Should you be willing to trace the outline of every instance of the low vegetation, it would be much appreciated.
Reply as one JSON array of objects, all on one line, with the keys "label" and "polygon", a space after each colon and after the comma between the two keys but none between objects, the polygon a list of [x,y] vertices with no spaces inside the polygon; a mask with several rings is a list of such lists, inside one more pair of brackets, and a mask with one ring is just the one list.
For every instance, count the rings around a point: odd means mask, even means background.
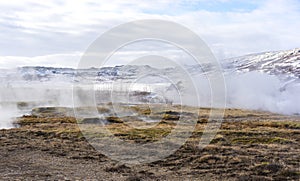
[{"label": "low vegetation", "polygon": [[[75,119],[68,108],[37,108],[32,111],[32,115],[24,116],[18,119],[16,123],[20,127],[12,129],[0,131],[0,155],[3,160],[0,165],[0,170],[5,179],[11,178],[16,179],[28,178],[37,179],[93,179],[104,178],[114,180],[180,180],[184,179],[199,180],[300,180],[299,166],[300,156],[300,117],[286,116],[264,112],[230,109],[226,109],[223,122],[215,137],[208,146],[200,150],[198,145],[208,120],[210,109],[174,106],[164,107],[157,106],[151,109],[145,105],[133,105],[129,106],[123,105],[122,109],[133,112],[132,116],[119,116],[113,112],[110,104],[98,106],[97,110],[103,116],[96,118]],[[83,135],[80,130],[80,125],[104,126],[115,136],[126,141],[140,143],[155,142],[168,135],[175,127],[178,121],[186,121],[193,120],[197,123],[192,135],[186,143],[177,151],[165,159],[151,163],[140,165],[125,165],[112,160],[98,152],[87,142],[85,136],[102,136],[93,132],[88,135]],[[145,118],[158,122],[144,122]],[[24,163],[20,163],[16,160],[23,160]]]}]

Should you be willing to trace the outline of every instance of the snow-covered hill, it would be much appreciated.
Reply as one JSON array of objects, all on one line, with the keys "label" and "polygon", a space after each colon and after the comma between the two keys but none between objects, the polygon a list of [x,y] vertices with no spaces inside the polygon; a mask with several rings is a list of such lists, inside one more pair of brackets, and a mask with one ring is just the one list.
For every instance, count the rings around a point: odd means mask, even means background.
[{"label": "snow-covered hill", "polygon": [[278,76],[281,80],[288,81],[292,80],[293,81],[297,81],[300,77],[300,48],[295,48],[297,49],[282,51],[266,52],[264,53],[254,54],[238,57],[233,58],[225,60],[225,67],[228,71],[232,71],[244,73],[246,72],[257,71],[269,74]]},{"label": "snow-covered hill", "polygon": [[[146,72],[150,74],[167,75],[171,75],[176,73],[178,68],[171,67],[167,68],[159,69],[145,65],[125,65],[127,66],[103,67],[99,69],[95,68],[77,70],[70,68],[39,67],[23,67],[13,70],[0,70],[0,80],[3,84],[5,82],[28,81],[26,82],[36,81],[45,82],[49,81],[62,82],[67,82],[71,83],[75,81],[79,81],[83,79],[93,80],[98,82],[119,80],[134,79],[141,74]],[[244,73],[253,71],[267,73],[265,74],[276,75],[281,80],[288,83],[288,82],[299,81],[300,77],[300,48],[283,51],[268,52],[248,55],[233,58],[221,61],[225,73]],[[193,75],[201,74],[210,71],[210,65],[186,65],[185,69]]]},{"label": "snow-covered hill", "polygon": [[[43,101],[50,105],[71,105],[72,101],[72,86],[78,83],[88,84],[92,82],[96,87],[99,92],[105,94],[100,96],[102,101],[109,97],[104,93],[110,90],[112,86],[119,91],[150,91],[146,94],[145,99],[163,103],[167,99],[174,103],[179,102],[181,97],[176,95],[178,91],[183,91],[182,96],[186,96],[186,100],[195,100],[195,94],[190,93],[189,89],[194,86],[198,88],[198,95],[201,100],[201,106],[210,106],[211,88],[204,74],[212,71],[212,67],[209,63],[204,65],[185,65],[185,67],[177,67],[157,68],[146,65],[124,65],[112,67],[106,67],[85,69],[81,69],[45,67],[22,67],[11,70],[0,69],[0,106],[8,105],[9,102],[38,102]],[[300,79],[300,48],[291,50],[261,53],[249,55],[229,59],[221,61],[224,72],[226,88],[227,106],[232,107],[264,110],[281,113],[290,114],[300,114]],[[192,77],[194,85],[191,85],[187,80]],[[45,106],[45,104],[37,104],[41,106]],[[191,75],[191,77],[187,76],[187,73]]]}]

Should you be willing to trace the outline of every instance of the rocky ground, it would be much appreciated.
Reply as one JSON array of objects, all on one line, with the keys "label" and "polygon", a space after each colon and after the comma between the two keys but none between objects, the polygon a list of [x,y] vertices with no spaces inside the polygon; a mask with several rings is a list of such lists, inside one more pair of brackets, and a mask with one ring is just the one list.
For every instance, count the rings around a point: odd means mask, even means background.
[{"label": "rocky ground", "polygon": [[[222,125],[212,142],[201,151],[198,147],[198,142],[208,121],[208,109],[200,109],[184,107],[184,113],[184,119],[196,119],[197,125],[191,138],[177,151],[165,159],[141,165],[128,165],[112,160],[96,150],[88,143],[80,131],[76,119],[70,114],[65,114],[69,110],[65,108],[40,108],[32,110],[32,115],[23,116],[17,120],[18,128],[0,130],[0,180],[7,180],[130,180],[300,180],[300,118],[296,116],[285,116],[263,112],[250,111],[227,108]],[[110,109],[106,107],[99,107],[98,110],[106,115],[107,126],[115,135],[127,141],[140,142],[154,142],[160,139],[171,131],[178,120],[178,115],[182,115],[176,107],[169,107],[162,113],[160,109],[151,112],[144,106],[132,106],[127,109],[132,109],[140,114],[156,117],[161,114],[161,123],[154,128],[138,130],[130,127],[125,120],[139,121],[132,117],[121,118],[109,113]],[[97,124],[97,119],[84,119],[79,121],[79,124]],[[200,112],[199,118],[194,114],[195,110]]]}]

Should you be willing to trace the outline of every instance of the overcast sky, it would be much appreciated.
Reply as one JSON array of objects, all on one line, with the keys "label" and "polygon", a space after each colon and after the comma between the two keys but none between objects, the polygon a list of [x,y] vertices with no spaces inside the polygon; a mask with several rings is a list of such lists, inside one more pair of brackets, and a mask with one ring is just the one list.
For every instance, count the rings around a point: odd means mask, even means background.
[{"label": "overcast sky", "polygon": [[[134,0],[129,1],[119,0],[98,0],[76,1],[49,0],[45,1],[27,0],[0,0],[0,68],[8,68],[29,65],[37,65],[63,67],[76,67],[81,55],[93,41],[103,33],[113,27],[129,21],[153,18],[158,19],[170,20],[181,24],[195,32],[207,43],[218,59],[222,59],[257,52],[300,48],[300,0],[254,0],[250,1],[240,0],[159,0],[148,1]],[[144,51],[142,46],[135,46],[134,53],[138,50]],[[126,63],[129,61],[124,58],[117,63]]]}]

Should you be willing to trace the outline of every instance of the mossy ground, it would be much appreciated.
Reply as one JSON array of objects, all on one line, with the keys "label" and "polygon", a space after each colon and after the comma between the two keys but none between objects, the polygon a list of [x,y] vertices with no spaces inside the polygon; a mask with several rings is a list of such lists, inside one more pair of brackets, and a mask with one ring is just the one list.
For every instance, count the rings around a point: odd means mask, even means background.
[{"label": "mossy ground", "polygon": [[0,174],[3,179],[72,179],[127,180],[252,180],[299,180],[300,176],[300,117],[286,116],[264,112],[233,109],[226,109],[223,122],[211,143],[203,149],[199,149],[198,144],[208,122],[209,108],[199,108],[173,106],[149,109],[146,105],[123,106],[123,110],[129,110],[151,119],[156,119],[160,122],[149,123],[143,121],[137,116],[129,116],[119,117],[113,113],[109,104],[98,108],[99,113],[105,114],[104,118],[107,123],[105,127],[117,137],[126,141],[141,143],[155,142],[168,135],[175,127],[180,118],[181,122],[193,120],[197,123],[192,135],[186,143],[177,151],[165,159],[151,163],[133,166],[121,164],[108,158],[95,150],[86,140],[85,136],[105,136],[92,131],[89,135],[80,131],[81,125],[93,128],[100,125],[96,122],[79,122],[64,108],[50,108],[36,109],[33,115],[20,117],[18,121],[19,128],[0,131],[0,155],[2,159],[0,166]]}]

